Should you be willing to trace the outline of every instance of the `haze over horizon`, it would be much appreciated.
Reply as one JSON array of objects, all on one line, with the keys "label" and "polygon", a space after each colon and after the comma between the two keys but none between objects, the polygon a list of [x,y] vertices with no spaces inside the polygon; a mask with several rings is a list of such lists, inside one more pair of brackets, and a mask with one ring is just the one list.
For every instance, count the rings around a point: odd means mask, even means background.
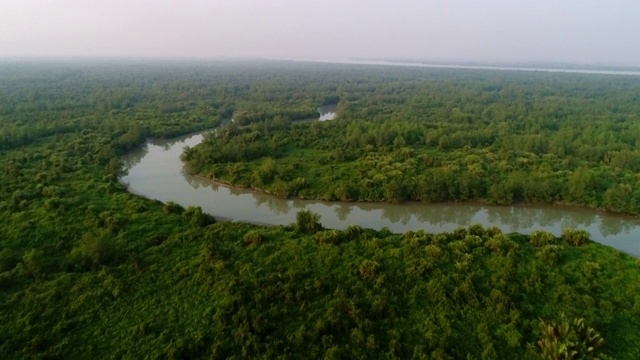
[{"label": "haze over horizon", "polygon": [[369,0],[261,0],[217,1],[191,0],[176,1],[162,0],[5,0],[0,3],[0,13],[5,15],[0,23],[0,57],[175,57],[198,58],[365,59],[401,59],[457,61],[516,62],[560,62],[582,64],[640,65],[640,46],[633,46],[640,31],[640,2],[628,0],[607,1],[591,0],[546,0],[522,2],[502,0],[401,0],[395,1]]}]

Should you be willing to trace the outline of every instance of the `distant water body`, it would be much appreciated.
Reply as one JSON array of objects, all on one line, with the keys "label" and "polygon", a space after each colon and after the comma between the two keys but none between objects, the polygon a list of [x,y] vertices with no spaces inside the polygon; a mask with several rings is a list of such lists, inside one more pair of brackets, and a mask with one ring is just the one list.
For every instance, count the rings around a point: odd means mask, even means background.
[{"label": "distant water body", "polygon": [[307,62],[342,64],[365,65],[392,66],[417,67],[430,68],[457,69],[493,70],[506,71],[546,72],[565,73],[590,74],[611,75],[640,76],[640,71],[612,70],[597,70],[583,69],[561,68],[505,66],[475,65],[451,64],[433,64],[417,62],[386,61],[380,60],[353,60],[349,59],[327,60],[299,59],[292,59],[292,61]]}]

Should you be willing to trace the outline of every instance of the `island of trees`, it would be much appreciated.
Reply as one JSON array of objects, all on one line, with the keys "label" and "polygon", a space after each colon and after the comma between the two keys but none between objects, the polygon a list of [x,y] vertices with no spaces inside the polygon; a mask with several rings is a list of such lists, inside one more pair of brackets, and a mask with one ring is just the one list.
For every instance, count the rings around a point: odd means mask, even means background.
[{"label": "island of trees", "polygon": [[439,72],[414,70],[391,80],[383,75],[359,81],[358,72],[346,80],[343,88],[337,88],[338,120],[327,123],[296,123],[285,111],[271,110],[271,116],[257,109],[243,107],[237,110],[245,121],[240,124],[235,122],[209,135],[202,145],[186,150],[183,157],[191,171],[216,180],[244,187],[256,188],[277,196],[349,201],[382,201],[399,202],[410,200],[425,202],[461,201],[478,201],[506,205],[517,202],[573,204],[633,215],[640,213],[640,154],[638,150],[640,102],[637,78],[618,78],[552,74],[493,72]]},{"label": "island of trees", "polygon": [[[420,231],[397,234],[352,226],[345,230],[325,229],[319,216],[303,210],[291,226],[266,227],[247,224],[218,222],[199,208],[150,200],[130,193],[118,180],[125,170],[118,158],[150,137],[167,137],[217,127],[200,146],[185,150],[183,157],[190,171],[240,186],[250,186],[281,196],[361,201],[460,201],[569,203],[637,215],[640,80],[633,77],[427,69],[272,62],[258,63],[190,62],[0,62],[0,354],[2,358],[281,358],[550,359],[593,358],[638,359],[640,350],[640,261],[589,240],[586,232],[568,229],[559,237],[540,231],[527,235],[502,233],[499,229],[475,225],[438,235]],[[317,106],[338,103],[338,119],[326,122],[296,122],[317,116]]]}]

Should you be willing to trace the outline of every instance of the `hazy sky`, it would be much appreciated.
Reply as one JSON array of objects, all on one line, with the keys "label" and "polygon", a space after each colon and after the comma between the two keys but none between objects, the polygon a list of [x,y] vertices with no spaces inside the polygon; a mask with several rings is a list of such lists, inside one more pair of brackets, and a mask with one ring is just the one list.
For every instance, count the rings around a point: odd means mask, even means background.
[{"label": "hazy sky", "polygon": [[138,56],[324,58],[401,58],[442,60],[559,61],[582,63],[614,63],[640,65],[640,0],[318,0],[0,0],[0,56]]}]

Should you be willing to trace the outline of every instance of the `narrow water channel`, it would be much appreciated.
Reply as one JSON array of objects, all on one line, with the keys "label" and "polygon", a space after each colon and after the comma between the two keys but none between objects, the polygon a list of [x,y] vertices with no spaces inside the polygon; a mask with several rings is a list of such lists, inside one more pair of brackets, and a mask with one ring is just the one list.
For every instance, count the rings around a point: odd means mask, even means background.
[{"label": "narrow water channel", "polygon": [[151,140],[144,146],[126,155],[122,159],[129,173],[120,180],[134,193],[164,202],[173,201],[183,206],[200,206],[205,211],[215,216],[241,221],[274,225],[285,225],[295,222],[296,213],[305,208],[321,215],[321,224],[329,228],[343,229],[353,224],[376,229],[387,228],[392,231],[401,233],[410,230],[423,230],[436,233],[480,223],[484,226],[497,226],[505,232],[515,232],[528,233],[534,230],[546,230],[558,236],[565,227],[583,229],[589,232],[594,240],[635,256],[640,256],[640,219],[580,208],[537,205],[533,206],[496,206],[456,203],[435,204],[405,203],[400,204],[327,202],[295,199],[282,199],[248,190],[223,186],[186,173],[180,160],[180,155],[184,146],[195,147],[202,139],[202,135],[196,134],[168,140]]}]

